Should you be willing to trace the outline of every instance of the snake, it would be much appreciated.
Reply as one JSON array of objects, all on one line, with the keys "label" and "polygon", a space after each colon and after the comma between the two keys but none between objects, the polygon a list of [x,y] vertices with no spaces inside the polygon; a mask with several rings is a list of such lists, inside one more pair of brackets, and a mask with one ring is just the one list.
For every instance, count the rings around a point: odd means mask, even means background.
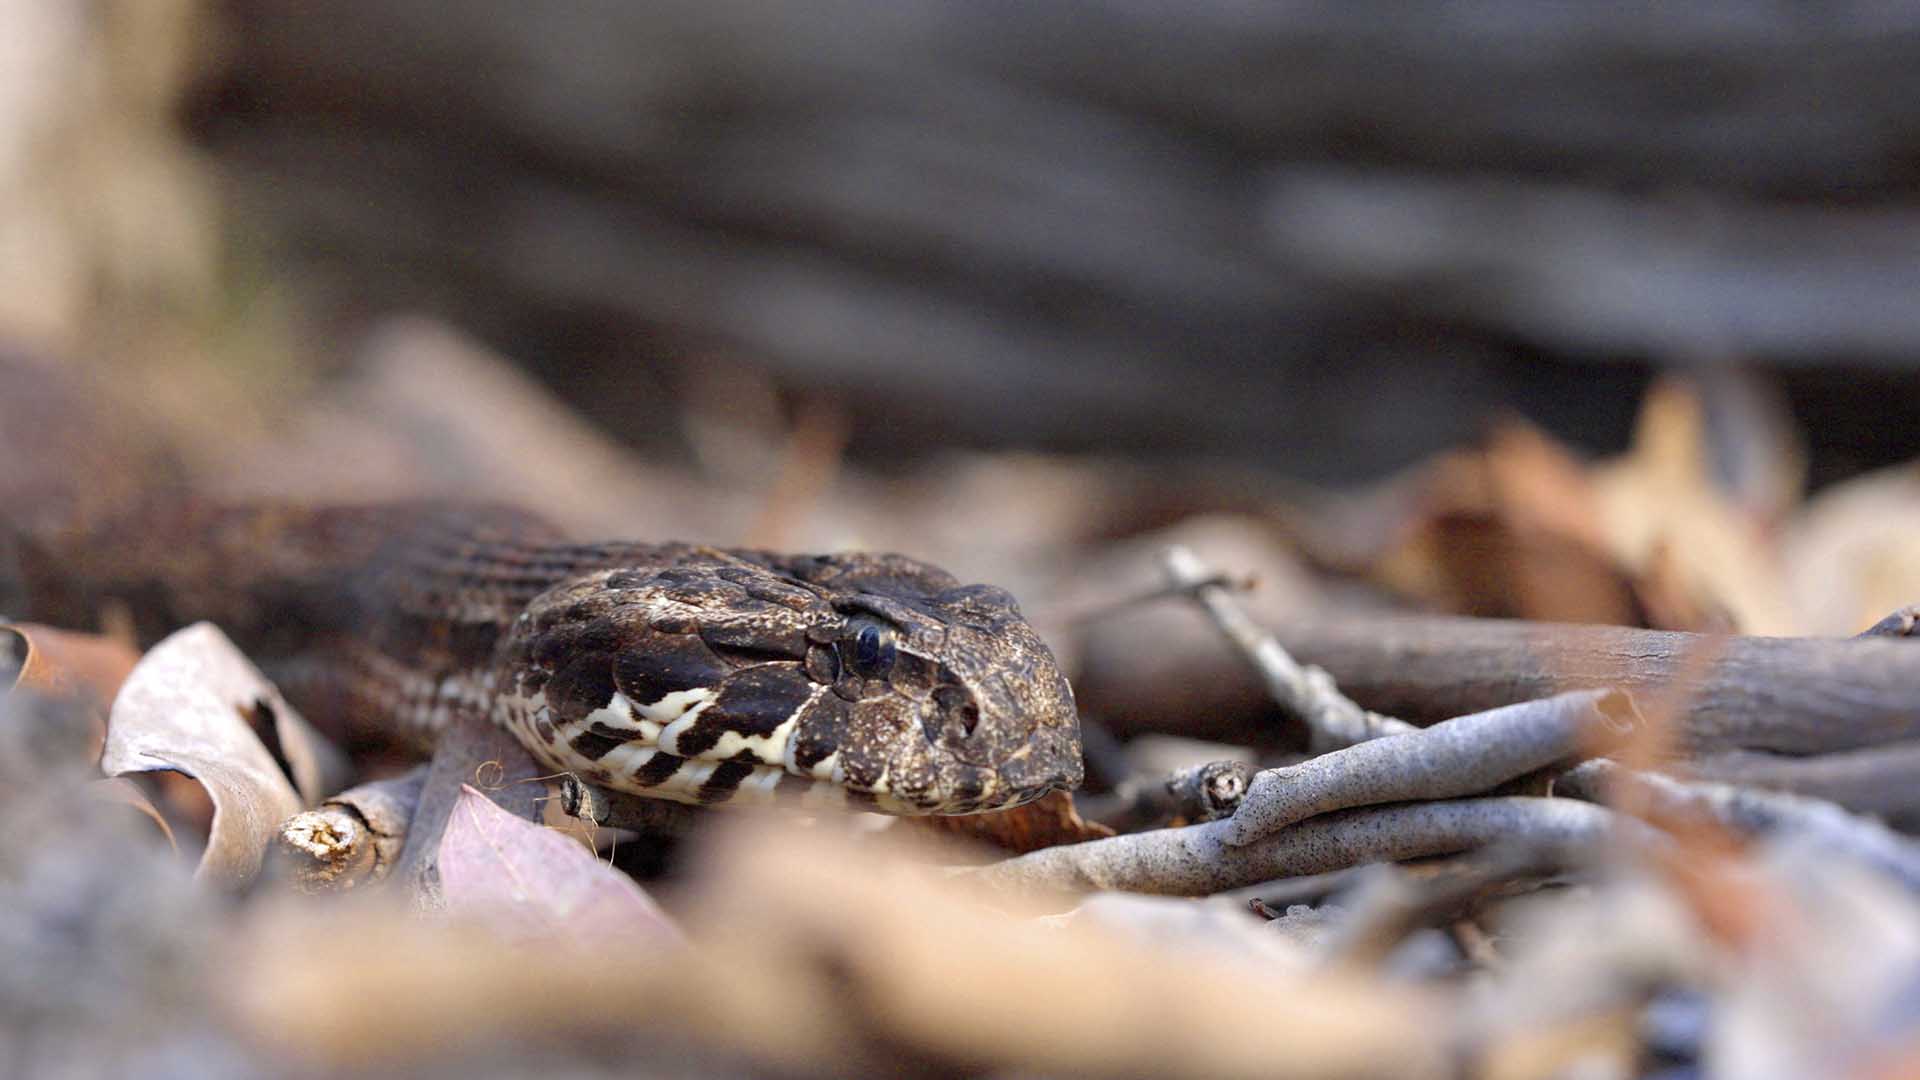
[{"label": "snake", "polygon": [[0,615],[83,629],[116,618],[144,643],[197,621],[213,621],[274,679],[302,715],[354,743],[387,741],[424,751],[461,716],[485,717],[506,730],[542,765],[611,791],[701,805],[841,806],[894,815],[970,814],[1012,807],[1081,781],[1080,729],[1070,687],[1050,649],[1004,589],[962,582],[936,567],[896,554],[793,555],[683,543],[575,542],[537,516],[510,507],[436,502],[324,506],[268,501],[225,502],[180,495],[107,511],[21,515],[0,528]]}]

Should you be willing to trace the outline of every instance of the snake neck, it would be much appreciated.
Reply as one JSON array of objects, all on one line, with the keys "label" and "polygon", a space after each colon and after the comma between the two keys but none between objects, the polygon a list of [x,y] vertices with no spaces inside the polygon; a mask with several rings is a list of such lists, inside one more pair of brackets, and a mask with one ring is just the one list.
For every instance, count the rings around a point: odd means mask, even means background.
[{"label": "snake neck", "polygon": [[430,743],[447,719],[445,708],[419,707],[421,699],[438,700],[439,684],[456,682],[484,668],[501,633],[525,602],[601,553],[561,544],[559,532],[533,515],[507,508],[424,504],[313,508],[268,502],[231,504],[181,497],[153,498],[109,512],[41,512],[14,515],[0,535],[0,615],[79,629],[131,628],[142,648],[190,622],[213,621],[280,684],[297,707],[329,733],[355,744],[398,742],[417,748]]}]

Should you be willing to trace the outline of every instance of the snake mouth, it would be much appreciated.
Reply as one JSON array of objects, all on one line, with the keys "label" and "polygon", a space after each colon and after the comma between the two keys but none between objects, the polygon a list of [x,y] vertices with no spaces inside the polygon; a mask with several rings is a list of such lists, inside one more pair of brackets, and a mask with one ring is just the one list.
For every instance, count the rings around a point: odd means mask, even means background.
[{"label": "snake mouth", "polygon": [[[608,789],[699,805],[771,805],[807,810],[838,808],[905,816],[972,814],[1018,805],[1075,782],[1077,775],[1038,775],[1035,748],[1022,749],[998,768],[982,768],[934,753],[929,743],[871,776],[858,775],[858,765],[843,747],[812,757],[801,721],[809,714],[805,708],[794,711],[759,738],[733,733],[699,753],[689,752],[689,736],[721,697],[712,688],[697,688],[638,704],[616,689],[600,707],[570,716],[543,690],[497,696],[495,719],[520,737],[544,765]],[[808,697],[808,704],[823,700],[824,686]]]}]

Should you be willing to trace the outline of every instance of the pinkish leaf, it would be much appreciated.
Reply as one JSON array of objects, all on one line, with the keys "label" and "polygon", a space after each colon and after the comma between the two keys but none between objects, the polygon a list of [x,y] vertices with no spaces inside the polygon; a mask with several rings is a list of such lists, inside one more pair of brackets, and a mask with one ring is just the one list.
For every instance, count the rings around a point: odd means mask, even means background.
[{"label": "pinkish leaf", "polygon": [[681,941],[680,932],[644,891],[626,875],[602,863],[575,838],[510,814],[471,786],[463,785],[439,845],[438,864],[443,897],[449,914],[480,917],[516,940],[559,940],[587,949],[604,949],[609,941],[640,939]]}]

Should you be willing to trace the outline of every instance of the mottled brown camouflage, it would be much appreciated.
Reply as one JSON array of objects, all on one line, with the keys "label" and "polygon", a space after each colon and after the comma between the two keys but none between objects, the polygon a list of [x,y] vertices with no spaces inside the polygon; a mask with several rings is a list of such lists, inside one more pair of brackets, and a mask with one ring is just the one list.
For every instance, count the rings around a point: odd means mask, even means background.
[{"label": "mottled brown camouflage", "polygon": [[791,556],[673,544],[568,544],[544,523],[511,509],[420,504],[361,507],[230,506],[180,501],[65,528],[43,524],[0,542],[0,603],[11,588],[15,613],[37,620],[89,627],[116,608],[128,611],[143,639],[202,618],[218,623],[276,675],[303,711],[349,737],[429,742],[458,709],[483,710],[515,732],[539,759],[608,788],[702,803],[840,790],[852,804],[895,813],[965,813],[1022,802],[1078,783],[1082,768],[1072,695],[1051,654],[1001,589],[961,585],[941,570],[895,555]]}]

